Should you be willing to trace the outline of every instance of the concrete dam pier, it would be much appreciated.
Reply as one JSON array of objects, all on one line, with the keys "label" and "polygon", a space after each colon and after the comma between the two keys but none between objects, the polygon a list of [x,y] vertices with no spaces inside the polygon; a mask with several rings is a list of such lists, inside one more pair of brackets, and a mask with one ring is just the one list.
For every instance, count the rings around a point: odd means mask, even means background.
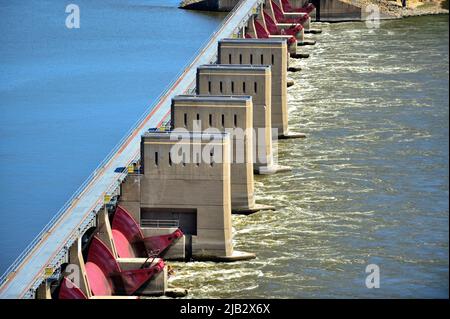
[{"label": "concrete dam pier", "polygon": [[180,8],[188,9],[193,10],[220,11],[229,12],[236,6],[239,0],[183,0],[180,4]]},{"label": "concrete dam pier", "polygon": [[289,65],[291,59],[306,58],[301,45],[313,45],[320,30],[314,29],[311,17],[315,17],[316,7],[307,1],[289,0],[214,1],[221,8],[233,8],[223,23],[173,86],[165,92],[149,114],[137,125],[93,176],[19,257],[1,279],[0,298],[81,299],[140,298],[144,296],[184,296],[188,292],[182,287],[169,287],[168,278],[171,274],[170,260],[227,262],[243,261],[257,257],[252,252],[238,251],[233,248],[232,214],[249,214],[264,210],[274,213],[274,206],[257,204],[255,200],[254,174],[276,174],[289,171],[290,167],[278,165],[274,147],[279,138],[302,138],[303,134],[290,131],[287,99],[288,71],[300,71]]}]

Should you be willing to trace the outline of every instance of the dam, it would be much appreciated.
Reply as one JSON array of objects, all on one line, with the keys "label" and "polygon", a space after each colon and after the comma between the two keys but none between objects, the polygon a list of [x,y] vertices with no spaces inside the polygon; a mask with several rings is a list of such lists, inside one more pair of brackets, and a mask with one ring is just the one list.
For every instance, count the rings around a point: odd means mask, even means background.
[{"label": "dam", "polygon": [[[245,117],[248,128],[258,122],[254,114],[224,111],[238,108],[254,110],[258,105],[258,95],[263,87],[274,88],[272,81],[286,82],[288,66],[302,62],[294,58],[307,50],[297,44],[314,38],[304,34],[274,37],[268,32],[270,21],[263,15],[268,5],[260,1],[241,1],[230,14],[223,24],[171,88],[165,93],[152,110],[129,134],[106,162],[99,168],[66,208],[58,215],[2,279],[1,298],[50,298],[50,290],[57,283],[64,287],[67,276],[62,266],[68,263],[78,265],[87,278],[80,281],[77,291],[59,288],[59,298],[97,298],[104,296],[162,295],[168,290],[165,282],[168,270],[162,260],[177,260],[189,258],[200,261],[212,260],[219,261],[250,260],[255,257],[252,250],[245,252],[234,249],[231,240],[233,189],[233,167],[246,170],[246,185],[253,179],[249,174],[248,161],[240,168],[233,163],[221,165],[192,162],[175,163],[166,146],[171,131],[188,123],[183,117],[214,123],[220,127],[241,126],[240,120]],[[102,275],[95,270],[107,268],[96,256],[101,255],[116,261],[117,270],[129,276],[136,276],[137,266],[143,263],[139,258],[146,258],[146,251],[124,249],[131,229],[135,229],[134,237],[141,231],[143,243],[152,243],[158,252],[146,267],[145,285],[136,282],[121,289],[114,287],[97,287],[92,278]],[[199,80],[203,72],[224,71],[210,63],[228,64],[229,73],[242,64],[242,72],[250,72],[247,65],[261,65],[253,68],[259,72],[264,70],[267,85],[263,86],[249,73],[244,74],[249,83],[224,73],[216,79]],[[263,150],[272,142],[272,136],[289,136],[287,109],[280,107],[278,112],[265,106],[265,117],[279,115],[280,122],[273,122],[272,118],[266,123],[278,125],[276,132],[268,137],[263,134]],[[261,66],[268,65],[271,72],[288,54],[292,57],[286,59],[286,67],[278,79]],[[227,135],[219,132],[217,153],[225,154],[229,151]],[[280,45],[285,53],[276,58],[270,50],[264,51],[263,45]],[[199,138],[189,127],[187,135],[179,135],[192,142]],[[182,198],[181,203],[177,201],[187,187],[192,189],[193,198]],[[202,176],[200,185],[194,179],[205,174],[212,176],[208,185]],[[85,239],[91,241],[87,255],[82,254]],[[187,183],[192,180],[192,186],[177,188],[180,182]],[[273,179],[281,175],[275,170],[269,170]],[[195,195],[211,190],[205,198]],[[271,90],[269,95],[272,102],[277,95]],[[287,166],[281,173],[288,173],[293,168]],[[302,25],[302,30],[308,31],[312,26]],[[208,216],[202,214],[202,207],[207,208]],[[176,109],[187,106],[194,111]],[[314,45],[306,49],[313,54]],[[222,108],[217,114],[214,104]],[[176,113],[180,119],[178,123],[170,121],[177,118]],[[216,214],[211,207],[220,208]],[[253,196],[250,188],[246,196]],[[281,94],[287,101],[287,92]],[[265,159],[272,160],[269,152]],[[321,42],[321,36],[316,36],[317,41]],[[202,190],[202,184],[209,186]],[[297,78],[294,85],[302,80]],[[274,14],[272,7],[268,13]],[[203,88],[198,87],[203,80]],[[169,180],[175,183],[166,185]],[[244,244],[240,249],[247,250]]]}]

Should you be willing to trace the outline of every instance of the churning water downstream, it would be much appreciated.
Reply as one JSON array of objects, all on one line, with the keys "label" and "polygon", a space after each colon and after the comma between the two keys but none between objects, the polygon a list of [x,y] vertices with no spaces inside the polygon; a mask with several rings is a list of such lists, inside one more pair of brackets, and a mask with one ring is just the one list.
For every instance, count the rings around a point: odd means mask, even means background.
[{"label": "churning water downstream", "polygon": [[[289,89],[290,125],[293,130],[307,133],[308,139],[279,141],[279,162],[293,167],[293,172],[256,178],[256,191],[259,202],[278,206],[278,211],[258,213],[247,217],[233,216],[236,249],[255,252],[258,259],[247,262],[225,264],[207,263],[175,264],[176,276],[171,279],[172,284],[190,289],[190,297],[240,298],[389,297],[448,297],[448,126],[449,105],[448,100],[448,16],[442,17],[422,17],[382,22],[380,30],[367,29],[363,23],[324,24],[316,46],[306,49],[312,56],[308,59],[293,63],[303,66],[303,71],[289,75],[297,84]],[[367,289],[365,285],[367,264],[378,264],[381,274],[380,289]]]}]

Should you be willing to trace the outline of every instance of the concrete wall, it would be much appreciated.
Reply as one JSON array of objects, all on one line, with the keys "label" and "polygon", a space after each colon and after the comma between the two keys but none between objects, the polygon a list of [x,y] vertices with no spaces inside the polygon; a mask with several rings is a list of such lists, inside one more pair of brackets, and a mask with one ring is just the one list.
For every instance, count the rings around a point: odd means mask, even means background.
[{"label": "concrete wall", "polygon": [[[177,96],[172,101],[171,117],[173,129],[184,128],[190,131],[199,130],[203,131],[211,128],[215,128],[223,132],[235,129],[241,129],[246,135],[236,135],[230,138],[232,154],[231,163],[231,203],[233,209],[249,209],[255,206],[254,192],[253,161],[252,151],[253,143],[252,139],[253,119],[253,105],[251,96],[191,96]],[[239,157],[237,151],[243,157]]]},{"label": "concrete wall", "polygon": [[128,174],[126,178],[121,185],[120,198],[120,205],[130,213],[138,224],[141,224],[141,217],[140,213],[141,201],[141,197],[140,180],[142,176],[139,174]]},{"label": "concrete wall", "polygon": [[287,91],[287,69],[288,65],[287,44],[285,40],[277,39],[224,39],[219,41],[218,60],[218,64],[236,64],[271,65],[271,123],[272,127],[278,129],[278,135],[284,135],[288,133]]},{"label": "concrete wall", "polygon": [[[271,67],[266,65],[257,66],[238,64],[240,65],[204,65],[198,68],[197,73],[197,94],[212,95],[248,95],[252,96],[253,102],[253,126],[255,130],[254,145],[254,168],[258,173],[261,168],[269,167],[273,165],[272,150],[271,119]],[[243,55],[238,58],[243,62]]]},{"label": "concrete wall", "polygon": [[180,8],[195,10],[218,11],[222,11],[226,12],[231,11],[234,7],[240,0],[185,0],[180,3]]},{"label": "concrete wall", "polygon": [[[227,160],[211,165],[202,161],[198,163],[191,158],[189,163],[176,163],[169,158],[170,149],[175,144],[180,142],[170,140],[170,133],[148,133],[141,138],[141,164],[143,168],[143,176],[140,183],[141,191],[141,210],[164,209],[192,210],[196,212],[196,235],[192,235],[192,255],[201,257],[208,256],[231,256],[233,252],[232,245],[231,218],[230,169],[230,164]],[[219,142],[214,142],[214,152],[223,154],[225,160],[229,154],[229,136],[220,134],[215,136],[220,138]],[[192,142],[181,142],[190,147],[194,143],[203,151],[209,141],[203,140]],[[192,136],[192,134],[185,134],[185,136]]]}]

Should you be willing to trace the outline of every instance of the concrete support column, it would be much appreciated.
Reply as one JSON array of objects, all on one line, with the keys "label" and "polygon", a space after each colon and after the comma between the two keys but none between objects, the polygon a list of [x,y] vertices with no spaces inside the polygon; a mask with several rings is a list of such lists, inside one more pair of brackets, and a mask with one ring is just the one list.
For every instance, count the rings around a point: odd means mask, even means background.
[{"label": "concrete support column", "polygon": [[187,95],[175,97],[172,101],[171,115],[172,123],[172,129],[186,129],[189,131],[201,130],[202,131],[216,129],[221,132],[228,132],[231,134],[230,139],[231,144],[230,148],[232,152],[231,159],[231,204],[233,210],[242,209],[248,210],[255,208],[254,189],[253,166],[253,105],[251,96],[230,96]]},{"label": "concrete support column", "polygon": [[100,210],[100,211],[97,216],[97,236],[108,248],[113,254],[116,259],[118,258],[117,250],[116,249],[113,238],[112,233],[112,231],[107,210],[105,207],[104,209]]},{"label": "concrete support column", "polygon": [[[254,163],[254,169],[256,173],[261,173],[272,172],[277,169],[274,168],[272,148],[271,103],[271,67],[267,65],[249,65],[238,64],[234,65],[204,65],[198,68],[197,73],[197,94],[210,95],[243,95],[247,94],[253,97],[253,117],[254,139],[253,151]],[[255,55],[250,59],[260,59],[260,56]],[[240,55],[241,63],[243,57]]]},{"label": "concrete support column", "polygon": [[[217,133],[206,137],[198,133],[191,133],[187,132],[177,134],[175,139],[171,139],[171,133],[148,133],[143,136],[141,142],[143,173],[141,181],[141,192],[142,218],[148,220],[174,221],[178,222],[180,227],[191,241],[190,245],[192,256],[197,259],[233,258],[234,254],[232,243],[231,216],[230,168],[229,155],[230,140],[227,134]],[[211,161],[203,160],[209,153]],[[198,158],[196,154],[206,154],[203,158]]]},{"label": "concrete support column", "polygon": [[[78,238],[71,247],[69,251],[69,263],[75,266],[78,270],[77,278],[78,280],[77,285],[89,299],[92,296],[87,277],[87,271],[86,273],[85,263],[82,252],[81,238]],[[69,274],[64,274],[69,278],[73,274],[67,273]]]},{"label": "concrete support column", "polygon": [[141,200],[140,195],[141,197],[140,183],[141,175],[132,173],[128,174],[125,180],[121,185],[121,192],[120,190],[121,195],[119,201],[119,205],[126,209],[133,217],[138,224],[140,224],[140,204]]},{"label": "concrete support column", "polygon": [[52,299],[50,287],[50,283],[48,280],[44,280],[38,288],[36,292],[36,299]]},{"label": "concrete support column", "polygon": [[258,65],[271,65],[271,123],[272,127],[277,129],[279,138],[287,137],[293,135],[289,132],[288,125],[287,92],[287,70],[288,66],[287,45],[285,40],[279,39],[224,39],[219,42],[218,53],[219,51],[218,64],[236,64],[240,63]]}]

